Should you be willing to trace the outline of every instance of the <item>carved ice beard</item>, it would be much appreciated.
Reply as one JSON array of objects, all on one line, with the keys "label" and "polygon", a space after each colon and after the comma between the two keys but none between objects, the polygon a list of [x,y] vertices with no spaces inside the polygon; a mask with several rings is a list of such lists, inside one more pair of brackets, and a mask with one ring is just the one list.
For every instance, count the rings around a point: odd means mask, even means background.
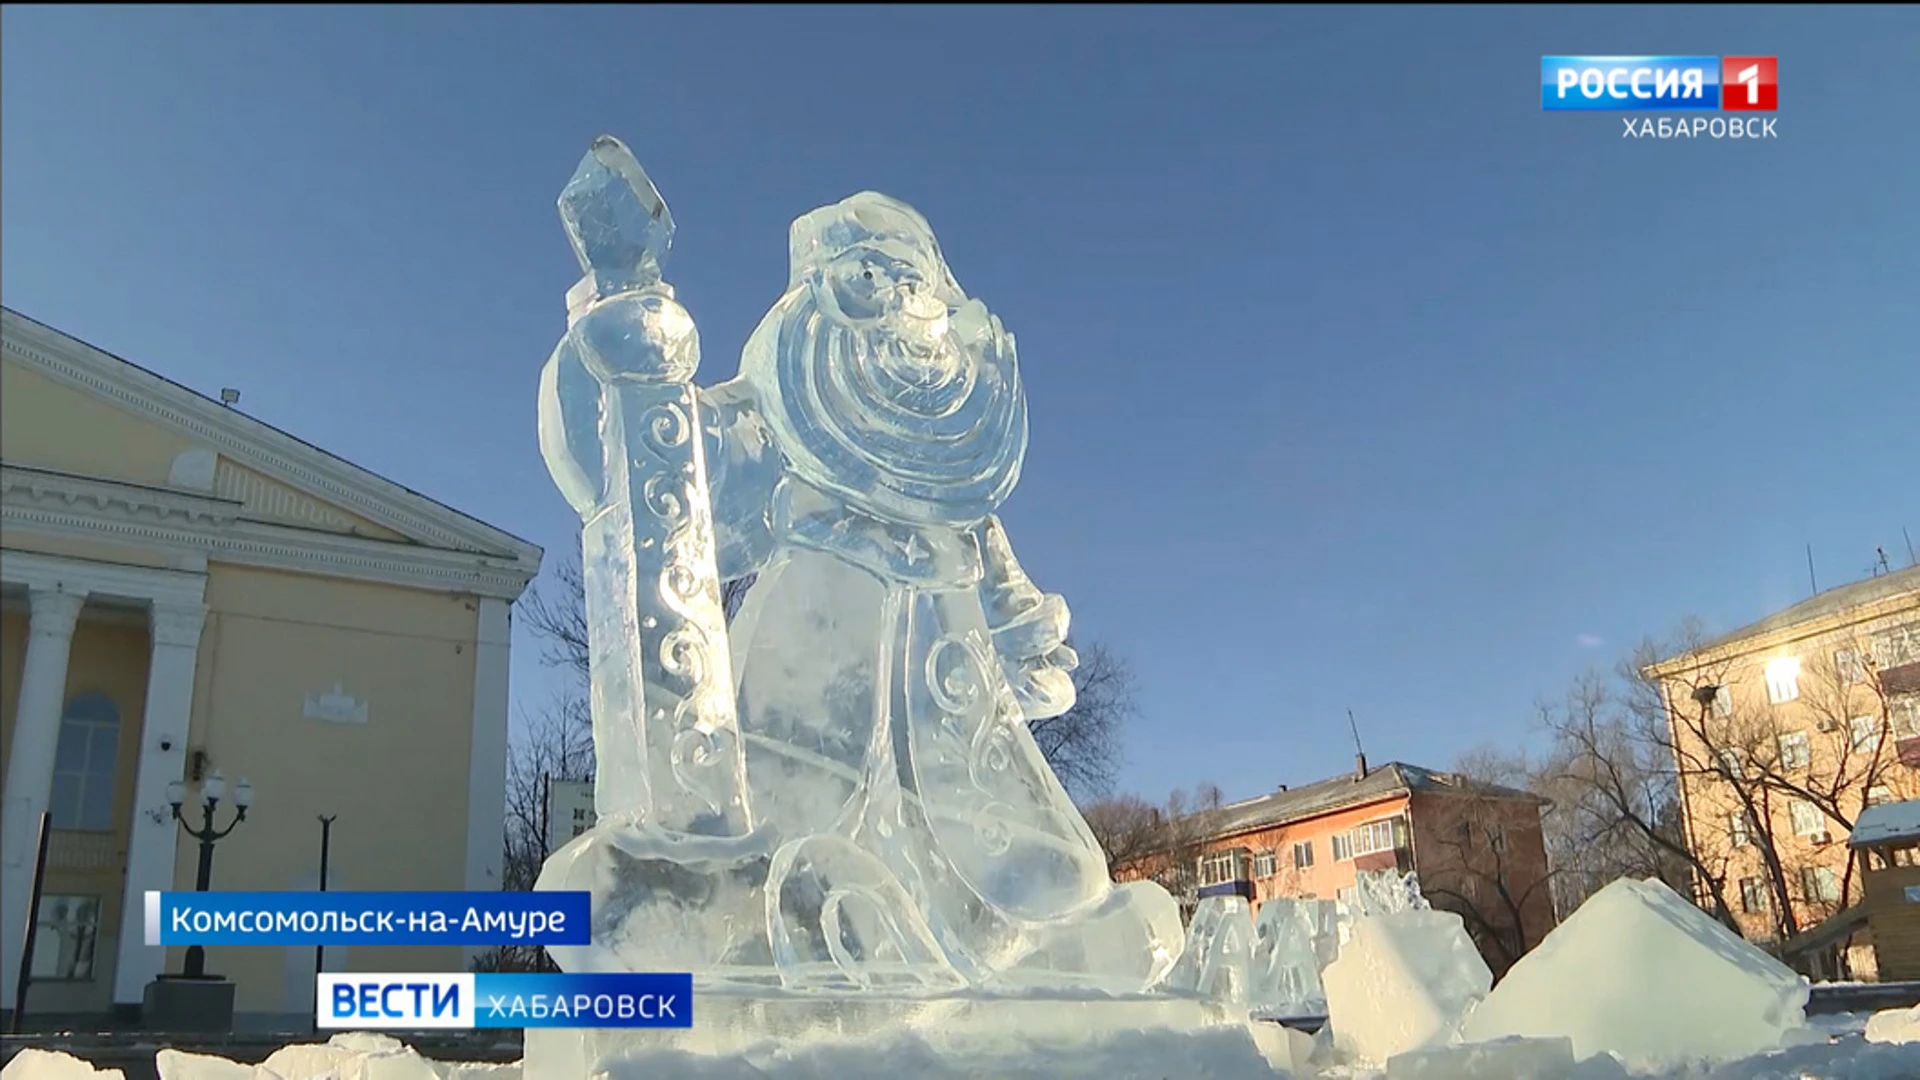
[{"label": "carved ice beard", "polygon": [[[973,300],[924,335],[890,332],[888,325],[902,326],[902,316],[856,321],[841,317],[831,299],[823,303],[814,283],[803,282],[781,299],[753,335],[742,357],[742,375],[755,385],[778,444],[800,477],[880,516],[913,523],[971,525],[996,509],[1017,481],[1026,441],[1026,413],[1012,337]],[[908,331],[926,325],[907,322]]]}]

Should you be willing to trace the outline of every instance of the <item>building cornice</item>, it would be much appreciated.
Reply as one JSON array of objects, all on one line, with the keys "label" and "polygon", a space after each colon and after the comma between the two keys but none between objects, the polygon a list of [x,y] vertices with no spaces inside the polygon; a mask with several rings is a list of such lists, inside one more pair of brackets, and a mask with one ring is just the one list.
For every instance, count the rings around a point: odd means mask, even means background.
[{"label": "building cornice", "polygon": [[1868,601],[1844,611],[1820,615],[1795,624],[1732,640],[1722,641],[1702,650],[1685,652],[1647,666],[1642,672],[1652,680],[1663,681],[1712,665],[1724,663],[1746,656],[1785,648],[1908,611],[1920,611],[1920,591],[1909,591]]},{"label": "building cornice", "polygon": [[67,589],[77,591],[91,599],[114,599],[162,605],[174,610],[195,610],[204,601],[205,573],[132,566],[8,549],[3,549],[4,579],[36,589]]},{"label": "building cornice", "polygon": [[92,539],[140,546],[194,559],[515,600],[529,583],[530,570],[515,558],[344,535],[244,519],[236,502],[203,495],[7,465],[0,467],[0,530],[60,538]]},{"label": "building cornice", "polygon": [[286,433],[9,309],[0,311],[4,329],[0,344],[6,354],[56,382],[108,400],[127,411],[162,423],[271,478],[317,496],[432,547],[483,554],[522,565],[528,581],[538,572],[541,548],[325,452]]}]

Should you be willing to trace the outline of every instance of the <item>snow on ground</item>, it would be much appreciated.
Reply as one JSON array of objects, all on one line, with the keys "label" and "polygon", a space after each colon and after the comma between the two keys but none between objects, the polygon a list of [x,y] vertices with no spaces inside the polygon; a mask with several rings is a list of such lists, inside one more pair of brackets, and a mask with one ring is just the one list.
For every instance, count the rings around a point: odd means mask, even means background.
[{"label": "snow on ground", "polygon": [[[945,1060],[917,1037],[905,1035],[711,1058],[664,1050],[633,1058],[610,1080],[893,1080],[904,1077],[950,1080],[987,1075],[1010,1080],[1274,1080],[1287,1074],[1253,1060],[1245,1036],[1229,1029],[1180,1037],[1133,1032],[1084,1047],[1031,1047],[1025,1054],[982,1063]],[[1920,1080],[1920,1043],[1869,1042],[1862,1033],[1869,1018],[1862,1013],[1811,1018],[1809,1043],[1719,1066],[1695,1066],[1655,1074],[1631,1073],[1605,1054],[1580,1063],[1569,1072],[1453,1071],[1354,1068],[1335,1065],[1308,1066],[1289,1075],[1299,1080]],[[381,1035],[338,1035],[330,1044],[287,1048],[273,1056],[274,1071],[201,1055],[162,1051],[161,1074],[166,1080],[322,1080],[521,1080],[516,1066],[430,1063]],[[0,1070],[0,1080],[119,1080],[118,1070],[99,1071],[66,1054],[26,1049]]]}]

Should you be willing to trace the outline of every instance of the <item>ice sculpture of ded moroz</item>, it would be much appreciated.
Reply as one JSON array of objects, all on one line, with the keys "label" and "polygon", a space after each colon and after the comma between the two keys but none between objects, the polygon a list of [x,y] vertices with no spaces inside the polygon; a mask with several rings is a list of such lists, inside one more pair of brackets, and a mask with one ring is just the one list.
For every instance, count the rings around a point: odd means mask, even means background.
[{"label": "ice sculpture of ded moroz", "polygon": [[[1017,483],[1028,433],[1013,336],[956,282],[925,219],[893,198],[866,192],[804,215],[791,225],[789,285],[745,345],[735,379],[698,388],[699,335],[660,273],[674,230],[666,205],[624,145],[601,137],[560,197],[563,221],[586,275],[569,295],[569,327],[541,375],[539,436],[552,476],[582,518],[598,824],[547,860],[538,888],[589,890],[595,915],[591,944],[552,950],[567,971],[690,971],[701,986],[907,997],[1052,988],[1135,994],[1162,982],[1184,946],[1176,902],[1156,884],[1112,884],[1102,852],[1025,727],[1073,704],[1067,607],[1022,572],[995,511]],[[721,611],[721,582],[755,575],[731,626]]]}]

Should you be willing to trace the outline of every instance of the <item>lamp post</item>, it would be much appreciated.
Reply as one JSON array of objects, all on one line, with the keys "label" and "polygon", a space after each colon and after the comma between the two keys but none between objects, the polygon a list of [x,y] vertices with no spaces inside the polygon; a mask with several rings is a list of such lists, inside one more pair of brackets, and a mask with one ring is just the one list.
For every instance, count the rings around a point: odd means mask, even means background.
[{"label": "lamp post", "polygon": [[[199,842],[199,856],[195,891],[209,891],[214,843],[227,835],[245,818],[252,801],[252,785],[244,777],[235,784],[232,800],[236,810],[233,820],[222,830],[214,826],[214,816],[217,805],[226,795],[226,785],[220,771],[216,770],[202,784],[201,825],[196,830],[182,813],[185,792],[183,784],[177,780],[168,784],[168,799],[171,804],[173,818],[181,823],[187,834]],[[185,978],[205,978],[205,957],[203,947],[196,944],[188,948],[185,957]]]}]

